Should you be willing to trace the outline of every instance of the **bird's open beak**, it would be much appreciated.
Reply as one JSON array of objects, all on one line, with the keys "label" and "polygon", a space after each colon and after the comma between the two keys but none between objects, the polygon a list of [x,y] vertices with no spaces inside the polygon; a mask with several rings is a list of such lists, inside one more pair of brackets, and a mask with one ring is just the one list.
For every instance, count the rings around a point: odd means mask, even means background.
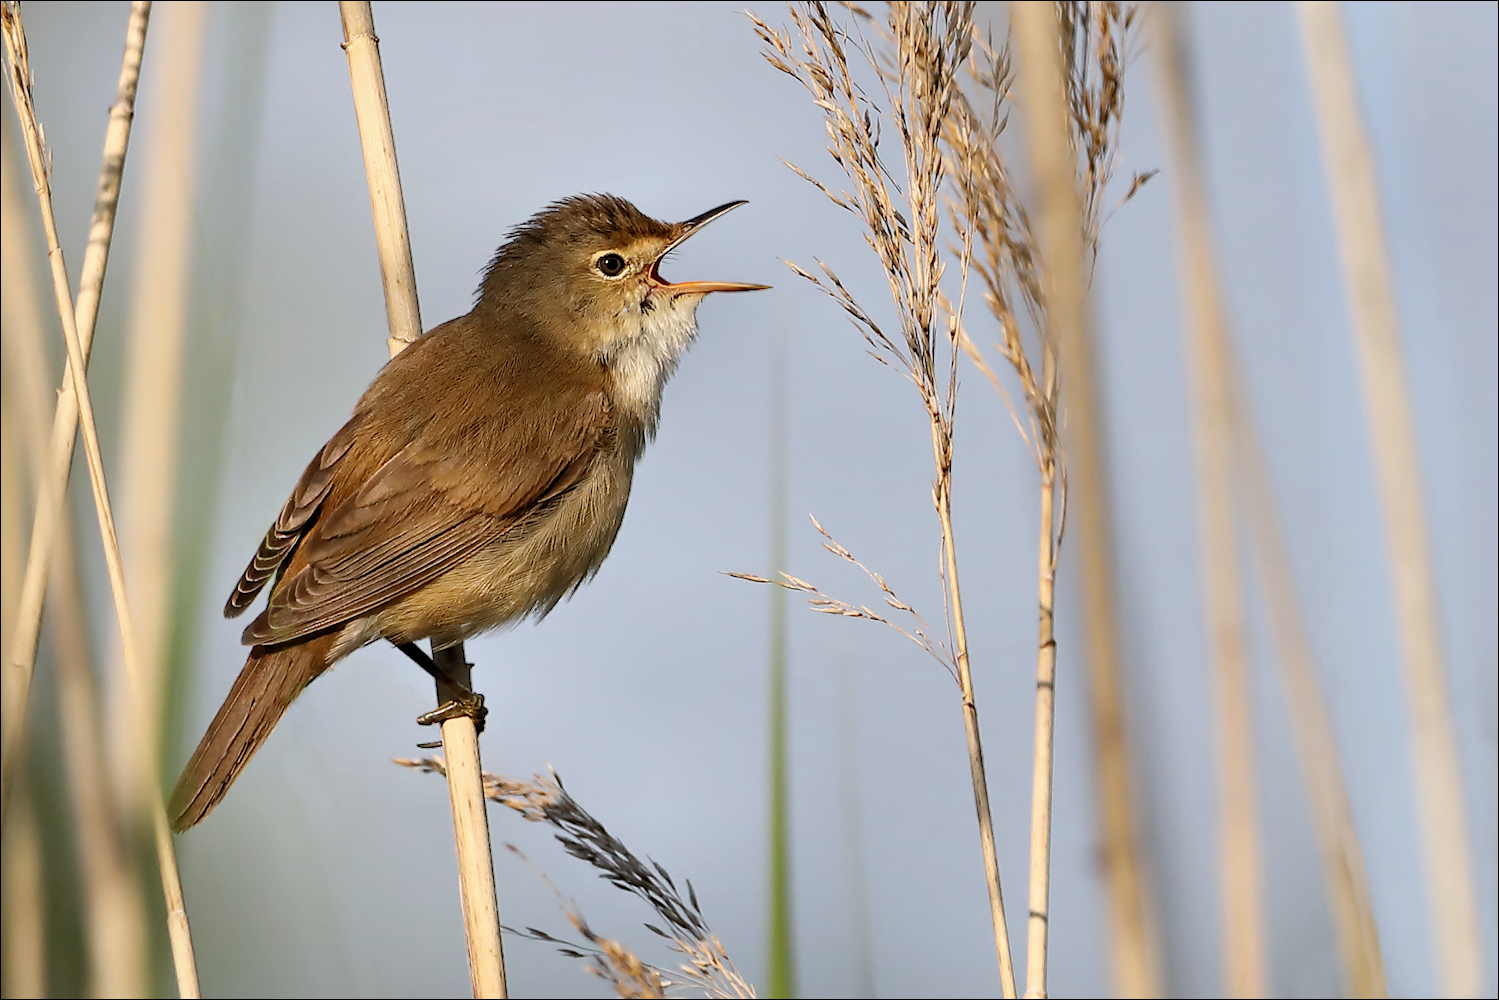
[{"label": "bird's open beak", "polygon": [[674,283],[666,281],[659,274],[660,261],[667,253],[682,243],[710,222],[748,202],[737,199],[714,208],[680,224],[681,232],[661,253],[649,274],[653,285],[673,294],[706,294],[712,292],[730,292],[762,290],[772,287],[764,284],[712,281],[697,281]]}]

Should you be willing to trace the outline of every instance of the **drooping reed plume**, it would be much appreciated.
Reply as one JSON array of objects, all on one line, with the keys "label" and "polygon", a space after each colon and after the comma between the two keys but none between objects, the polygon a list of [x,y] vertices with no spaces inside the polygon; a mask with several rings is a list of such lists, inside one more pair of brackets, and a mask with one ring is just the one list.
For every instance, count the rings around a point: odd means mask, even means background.
[{"label": "drooping reed plume", "polygon": [[[558,945],[565,955],[593,960],[590,970],[610,982],[621,997],[658,997],[674,987],[693,989],[710,998],[752,998],[757,994],[738,971],[717,936],[709,929],[691,882],[685,883],[686,898],[664,866],[638,857],[574,799],[553,770],[548,776],[535,775],[530,782],[488,773],[483,774],[485,798],[512,809],[529,821],[550,824],[557,832],[555,836],[569,854],[599,870],[601,879],[649,904],[663,926],[644,925],[686,960],[673,972],[645,964],[620,942],[595,934],[575,905],[566,904],[567,917],[587,944],[570,943],[534,928],[513,933]],[[429,773],[446,774],[445,761],[430,757],[421,759],[397,759],[395,763]]]}]

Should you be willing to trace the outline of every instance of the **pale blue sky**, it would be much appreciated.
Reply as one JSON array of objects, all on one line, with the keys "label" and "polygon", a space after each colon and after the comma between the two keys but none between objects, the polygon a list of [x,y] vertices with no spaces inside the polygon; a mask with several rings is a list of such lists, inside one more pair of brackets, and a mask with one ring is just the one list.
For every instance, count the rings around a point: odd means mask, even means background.
[{"label": "pale blue sky", "polygon": [[[765,592],[718,572],[766,570],[770,359],[778,344],[789,356],[791,571],[859,603],[875,600],[859,576],[821,551],[808,512],[933,618],[941,615],[927,429],[911,387],[869,358],[846,320],[777,261],[826,259],[876,312],[889,309],[883,281],[851,220],[778,163],[781,156],[830,179],[819,116],[801,91],[762,62],[740,4],[375,4],[425,321],[429,327],[468,309],[479,271],[508,228],[557,196],[606,189],[672,220],[737,197],[752,202],[683,248],[672,274],[769,282],[775,291],[705,304],[701,339],[667,391],[660,437],[642,463],[620,542],[598,578],[545,621],[469,645],[493,713],[482,744],[487,768],[517,775],[555,765],[578,798],[628,844],[694,881],[710,922],[747,974],[764,981]],[[1367,858],[1393,996],[1430,995],[1434,982],[1419,869],[1400,678],[1367,438],[1293,9],[1289,4],[1196,4],[1196,43],[1213,204],[1232,317],[1271,461]],[[217,607],[310,455],[335,430],[386,356],[383,304],[335,4],[214,4],[205,112],[197,313],[203,337],[235,344],[235,367],[187,740],[196,740],[244,657]],[[392,649],[371,646],[308,690],[211,820],[179,840],[207,995],[465,995],[467,986],[444,786],[387,764],[431,735],[411,721],[431,704],[430,682]],[[1495,4],[1345,4],[1383,188],[1419,428],[1476,865],[1489,995],[1495,994],[1496,878],[1496,248]],[[904,640],[865,623],[812,616],[792,603],[790,652],[795,898],[803,996],[846,996],[856,981],[838,754],[856,739],[878,995],[998,995],[957,701],[950,680]],[[1212,759],[1168,175],[1161,175],[1108,224],[1095,286],[1111,441],[1130,707],[1173,994],[1214,996],[1219,988]],[[1010,927],[1023,927],[1032,721],[1035,475],[999,401],[977,373],[964,369],[955,510]],[[1326,996],[1337,988],[1333,941],[1279,684],[1259,630],[1255,643],[1274,994]],[[65,243],[78,262],[128,5],[25,4]],[[1051,994],[1098,995],[1107,978],[1070,561],[1063,580]],[[493,814],[494,839],[517,843],[605,933],[650,948],[642,911],[513,815]],[[139,177],[128,173],[96,358],[103,420],[114,406]],[[525,996],[605,995],[602,986],[540,944],[508,943],[512,992]],[[566,923],[548,891],[503,848],[495,859],[505,922],[561,930]],[[1147,59],[1130,71],[1123,149],[1126,170],[1164,166]],[[154,91],[149,47],[134,150],[149,142]],[[838,720],[839,671],[850,679],[857,737]]]}]

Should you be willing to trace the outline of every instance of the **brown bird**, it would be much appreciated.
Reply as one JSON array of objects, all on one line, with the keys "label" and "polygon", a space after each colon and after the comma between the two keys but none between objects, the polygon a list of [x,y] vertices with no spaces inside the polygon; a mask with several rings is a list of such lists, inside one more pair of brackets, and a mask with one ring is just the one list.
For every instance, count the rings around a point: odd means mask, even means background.
[{"label": "brown bird", "polygon": [[435,328],[389,362],[362,396],[349,419],[309,464],[228,600],[225,616],[238,616],[273,579],[268,605],[242,634],[251,653],[179,780],[169,806],[175,830],[187,830],[211,812],[296,696],[331,665],[367,643],[386,638],[434,673],[433,663],[414,643],[428,638],[439,649],[529,615],[540,618],[600,569],[623,520],[636,461],[656,431],[663,387],[696,334],[696,309],[710,292],[755,290],[768,286],[725,282],[667,282],[658,272],[663,257],[706,224],[744,202],[730,202],[683,223],[657,222],[618,197],[597,194],[558,201],[513,231],[488,265],[471,312]]}]

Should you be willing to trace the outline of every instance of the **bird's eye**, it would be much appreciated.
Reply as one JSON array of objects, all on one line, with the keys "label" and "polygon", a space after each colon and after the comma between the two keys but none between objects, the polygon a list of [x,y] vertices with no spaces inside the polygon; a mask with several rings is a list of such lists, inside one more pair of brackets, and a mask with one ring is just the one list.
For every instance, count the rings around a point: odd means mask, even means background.
[{"label": "bird's eye", "polygon": [[600,273],[607,277],[617,277],[625,270],[626,261],[620,254],[611,252],[603,255],[596,260],[595,266]]}]

